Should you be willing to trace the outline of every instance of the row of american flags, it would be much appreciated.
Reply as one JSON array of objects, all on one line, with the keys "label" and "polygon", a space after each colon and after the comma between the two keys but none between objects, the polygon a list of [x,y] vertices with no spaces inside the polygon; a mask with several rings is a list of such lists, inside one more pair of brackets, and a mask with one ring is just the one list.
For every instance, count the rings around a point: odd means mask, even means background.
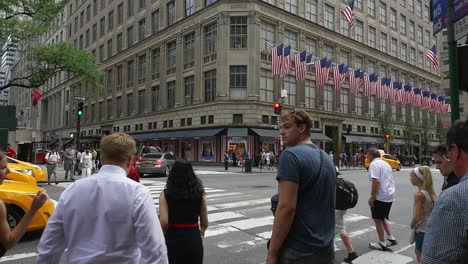
[{"label": "row of american flags", "polygon": [[[363,92],[365,96],[373,96],[392,103],[400,103],[404,105],[415,107],[425,110],[441,113],[445,113],[450,111],[450,98],[437,95],[436,93],[421,89],[417,87],[413,87],[409,84],[404,85],[398,81],[392,81],[391,78],[383,77],[379,77],[376,73],[368,74],[360,69],[354,70],[343,64],[336,65],[332,65],[332,61],[326,58],[318,59],[311,63],[313,55],[303,51],[298,53],[294,56],[295,74],[296,80],[305,80],[310,67],[313,63],[315,69],[316,83],[317,88],[324,86],[332,75],[334,88],[339,91],[348,78],[350,93],[354,95]],[[282,44],[271,49],[271,64],[273,76],[284,76],[289,74],[291,69],[291,48]],[[330,69],[332,73],[330,76]]]}]

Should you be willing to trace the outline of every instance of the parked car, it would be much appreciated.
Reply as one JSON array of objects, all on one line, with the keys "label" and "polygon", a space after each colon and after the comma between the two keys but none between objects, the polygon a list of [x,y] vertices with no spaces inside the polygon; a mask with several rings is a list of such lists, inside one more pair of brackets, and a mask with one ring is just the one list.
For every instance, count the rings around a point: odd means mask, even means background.
[{"label": "parked car", "polygon": [[[12,228],[16,227],[25,213],[25,212],[29,210],[35,196],[40,189],[39,187],[29,184],[7,180],[5,180],[1,186],[0,184],[0,199],[5,203],[7,211],[7,219],[11,229]],[[54,202],[49,199],[37,213],[30,224],[27,229],[28,232],[32,231],[43,230],[45,227],[55,208]]]},{"label": "parked car", "polygon": [[[398,160],[393,156],[389,154],[383,153],[381,151],[381,158],[382,160],[387,162],[392,168],[393,169],[397,169],[395,170],[400,171],[401,169],[401,164],[399,160]],[[370,163],[366,156],[364,166],[366,169],[367,170],[369,169]]]},{"label": "parked car", "polygon": [[22,170],[10,169],[10,172],[6,175],[5,179],[7,179],[13,181],[20,182],[28,184],[35,186],[37,185],[37,181],[36,180],[32,175],[28,174],[22,172]]},{"label": "parked car", "polygon": [[[12,171],[17,171],[31,176],[35,178],[36,182],[45,182],[47,174],[46,171],[37,165],[27,162],[26,162],[11,158],[12,157],[7,157],[8,164],[8,168]],[[7,174],[7,179],[9,179]],[[13,180],[15,179],[10,179]]]},{"label": "parked car", "polygon": [[135,162],[135,166],[141,178],[146,174],[156,174],[168,176],[171,168],[175,160],[175,158],[172,154],[168,153],[151,153],[147,154],[144,154],[140,159]]},{"label": "parked car", "polygon": [[162,153],[162,151],[160,147],[158,146],[139,146],[138,148],[137,146],[136,160],[137,160],[141,159],[143,155],[150,153]]}]

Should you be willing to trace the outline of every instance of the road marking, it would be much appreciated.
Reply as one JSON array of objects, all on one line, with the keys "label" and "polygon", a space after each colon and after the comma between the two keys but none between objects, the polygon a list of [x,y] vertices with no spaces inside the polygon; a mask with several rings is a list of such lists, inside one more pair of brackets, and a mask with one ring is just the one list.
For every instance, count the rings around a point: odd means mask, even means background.
[{"label": "road marking", "polygon": [[266,217],[252,218],[241,220],[220,224],[214,226],[206,230],[205,237],[210,237],[229,233],[233,232],[242,231],[253,228],[264,226],[273,225],[274,216],[268,216]]},{"label": "road marking", "polygon": [[239,195],[243,193],[235,192],[229,192],[227,193],[220,193],[207,195],[207,199],[210,200],[211,198],[220,197],[228,196]]},{"label": "road marking", "polygon": [[393,252],[398,253],[405,251],[410,248],[415,246],[415,244],[411,244],[411,245],[406,246],[396,251]]},{"label": "road marking", "polygon": [[2,257],[1,259],[0,257],[0,262],[14,261],[16,260],[28,258],[35,257],[39,255],[36,253],[18,253],[20,254],[16,254]]},{"label": "road marking", "polygon": [[370,264],[368,263],[377,264],[404,264],[412,262],[414,259],[409,257],[389,252],[377,250],[373,250],[365,254],[361,255],[360,255],[357,259],[353,260],[353,264]]},{"label": "road marking", "polygon": [[208,218],[209,222],[215,222],[223,220],[231,219],[235,218],[246,217],[242,214],[240,214],[235,212],[229,211],[225,212],[222,212],[210,214],[208,214]]},{"label": "road marking", "polygon": [[244,201],[231,203],[220,204],[216,205],[208,206],[208,211],[213,210],[229,209],[233,208],[249,206],[254,205],[262,204],[267,203],[271,203],[270,198],[264,198],[260,199],[248,201]]},{"label": "road marking", "polygon": [[344,218],[345,222],[354,222],[362,220],[368,219],[370,218],[362,215],[354,214],[345,214]]}]

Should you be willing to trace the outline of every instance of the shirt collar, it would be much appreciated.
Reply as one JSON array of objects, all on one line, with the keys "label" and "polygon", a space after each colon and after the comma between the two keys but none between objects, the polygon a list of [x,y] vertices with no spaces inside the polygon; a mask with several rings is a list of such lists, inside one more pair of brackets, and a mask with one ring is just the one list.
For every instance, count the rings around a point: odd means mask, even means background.
[{"label": "shirt collar", "polygon": [[99,174],[103,173],[104,174],[115,174],[120,176],[127,177],[127,175],[126,171],[122,168],[118,166],[112,165],[103,165],[99,170]]}]

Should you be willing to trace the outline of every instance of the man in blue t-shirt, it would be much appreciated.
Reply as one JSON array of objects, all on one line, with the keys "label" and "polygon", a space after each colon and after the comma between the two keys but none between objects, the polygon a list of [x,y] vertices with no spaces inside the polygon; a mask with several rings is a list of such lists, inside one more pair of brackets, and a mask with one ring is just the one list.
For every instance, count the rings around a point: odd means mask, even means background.
[{"label": "man in blue t-shirt", "polygon": [[328,264],[334,263],[335,192],[336,182],[335,170],[332,159],[311,142],[310,136],[311,120],[308,114],[303,110],[292,110],[281,116],[281,136],[284,143],[288,148],[281,154],[279,164],[277,179],[279,183],[279,202],[275,214],[272,236],[266,263],[270,264],[283,263],[305,263]]}]

